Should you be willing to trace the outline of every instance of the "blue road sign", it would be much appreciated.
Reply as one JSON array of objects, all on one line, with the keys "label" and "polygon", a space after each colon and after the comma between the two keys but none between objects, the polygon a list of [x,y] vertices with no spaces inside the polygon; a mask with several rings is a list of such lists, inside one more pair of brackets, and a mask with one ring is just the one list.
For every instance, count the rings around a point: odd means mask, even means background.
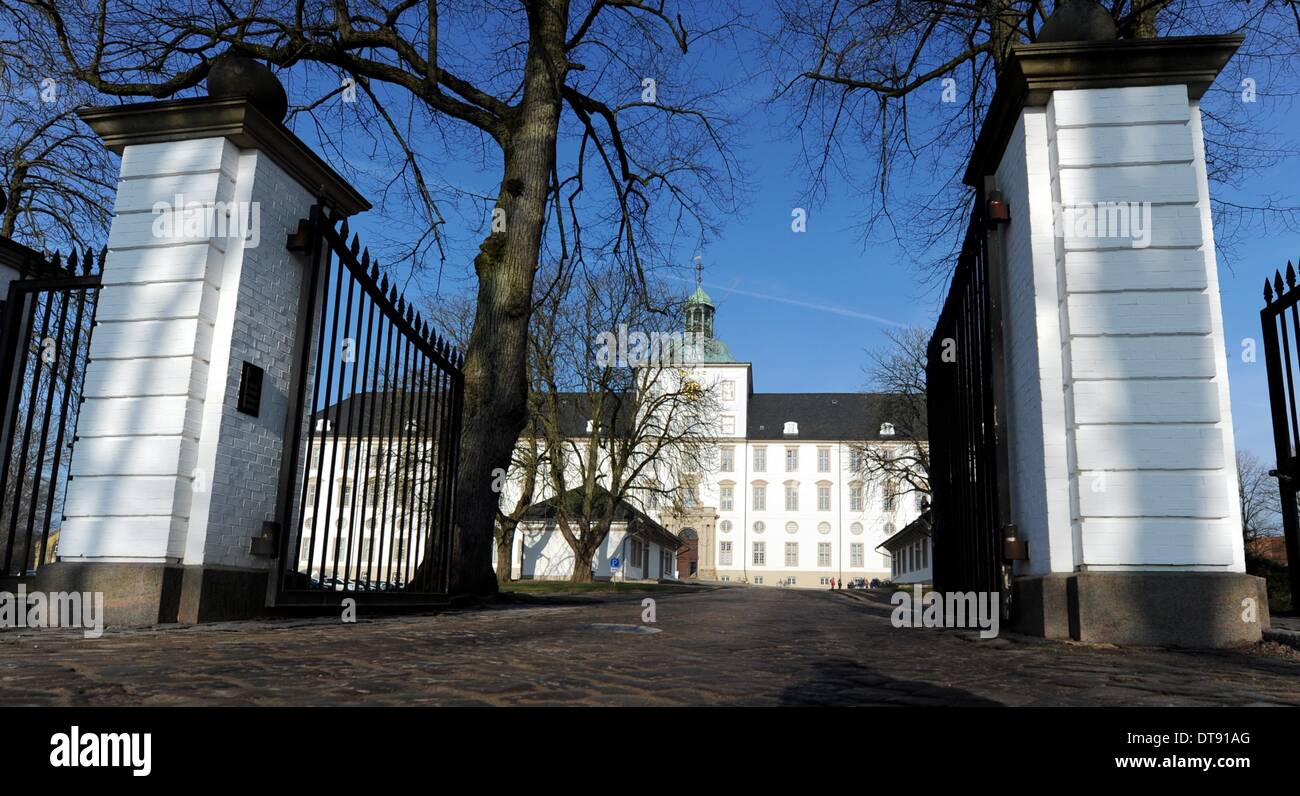
[{"label": "blue road sign", "polygon": [[620,569],[620,559],[616,557],[610,558],[610,569]]}]

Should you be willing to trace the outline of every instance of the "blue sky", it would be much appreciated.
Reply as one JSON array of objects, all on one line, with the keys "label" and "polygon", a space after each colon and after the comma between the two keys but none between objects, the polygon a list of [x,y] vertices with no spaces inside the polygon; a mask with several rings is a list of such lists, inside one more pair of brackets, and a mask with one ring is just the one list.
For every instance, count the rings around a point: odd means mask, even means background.
[{"label": "blue sky", "polygon": [[[682,294],[689,293],[691,256],[700,252],[706,265],[705,286],[719,306],[716,331],[739,359],[754,362],[754,388],[763,392],[864,390],[865,349],[883,344],[883,332],[890,324],[932,326],[943,292],[922,286],[912,241],[895,242],[883,236],[865,241],[861,230],[867,202],[844,183],[832,182],[824,199],[812,206],[803,201],[808,186],[798,166],[800,150],[777,112],[760,102],[771,90],[770,78],[750,72],[732,56],[704,53],[700,62],[705,71],[733,80],[732,107],[741,118],[742,159],[749,170],[749,186],[740,213],[719,219],[721,233],[700,251],[681,249],[672,256],[682,271]],[[1300,234],[1256,223],[1237,239],[1230,264],[1219,263],[1233,408],[1239,446],[1269,459],[1272,446],[1263,363],[1242,362],[1242,338],[1258,338],[1263,277],[1300,255]],[[449,256],[440,274],[414,275],[407,294],[473,289],[471,260],[481,236],[471,211],[448,214]],[[1263,203],[1268,196],[1294,205],[1300,178],[1300,162],[1291,157],[1267,170],[1247,175],[1235,188],[1211,185],[1213,194],[1245,204]],[[1288,146],[1300,148],[1300,111],[1287,93],[1261,79],[1259,103],[1245,110]],[[437,156],[440,182],[483,195],[496,194],[497,164],[471,157]],[[919,170],[909,189],[918,195],[930,192],[948,175]],[[807,232],[791,232],[791,209],[802,205],[808,209]],[[382,235],[383,220],[373,214],[354,225],[366,235]],[[1216,86],[1222,97],[1241,77],[1231,66]],[[944,113],[946,107],[935,103],[924,113]],[[311,141],[311,132],[297,125],[298,131]],[[864,150],[864,176],[870,165]]]}]

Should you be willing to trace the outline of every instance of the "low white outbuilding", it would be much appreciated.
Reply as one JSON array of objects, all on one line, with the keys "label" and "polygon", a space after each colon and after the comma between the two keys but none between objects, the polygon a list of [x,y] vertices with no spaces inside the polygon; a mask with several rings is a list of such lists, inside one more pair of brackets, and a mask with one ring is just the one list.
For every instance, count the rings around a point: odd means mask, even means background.
[{"label": "low white outbuilding", "polygon": [[[652,580],[677,577],[676,557],[681,541],[661,525],[625,501],[619,500],[614,507],[610,531],[593,556],[591,564],[595,580]],[[512,558],[513,577],[520,579],[569,580],[574,572],[575,554],[559,527],[557,500],[553,498],[532,505],[526,510],[516,533],[515,554]],[[581,492],[575,489],[565,493],[566,518],[576,527]],[[609,501],[610,497],[603,489],[595,499],[598,504]],[[602,507],[595,514],[604,515]]]}]

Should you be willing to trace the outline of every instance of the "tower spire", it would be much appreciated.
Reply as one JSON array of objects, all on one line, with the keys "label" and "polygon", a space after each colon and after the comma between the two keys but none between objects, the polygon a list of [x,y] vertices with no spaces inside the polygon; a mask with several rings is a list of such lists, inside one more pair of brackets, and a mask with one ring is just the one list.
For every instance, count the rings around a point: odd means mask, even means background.
[{"label": "tower spire", "polygon": [[694,257],[695,262],[696,274],[697,274],[696,279],[697,287],[702,287],[703,275],[703,269],[702,258],[699,254]]}]

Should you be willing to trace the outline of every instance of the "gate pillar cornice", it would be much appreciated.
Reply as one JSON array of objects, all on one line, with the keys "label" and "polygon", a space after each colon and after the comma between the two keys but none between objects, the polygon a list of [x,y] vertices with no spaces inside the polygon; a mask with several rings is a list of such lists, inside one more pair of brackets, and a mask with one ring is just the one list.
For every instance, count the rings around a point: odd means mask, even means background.
[{"label": "gate pillar cornice", "polygon": [[[98,311],[57,560],[39,571],[35,587],[44,590],[104,591],[108,624],[219,620],[253,615],[266,606],[271,559],[250,554],[251,543],[274,513],[286,421],[300,285],[308,267],[307,256],[286,251],[285,238],[319,198],[343,216],[369,208],[369,203],[281,122],[284,110],[264,101],[275,77],[266,69],[258,86],[239,82],[255,96],[214,96],[88,109],[80,116],[122,159]],[[257,380],[261,390],[241,390],[242,380]]]},{"label": "gate pillar cornice", "polygon": [[1245,574],[1225,346],[1199,101],[1243,40],[1239,35],[1140,40],[1060,41],[1012,46],[964,180],[969,185],[1001,192],[1011,218],[988,233],[1000,260],[1009,479],[1009,516],[1030,556],[1013,564],[1017,629],[1050,637],[1128,644],[1224,646],[1258,641],[1269,622],[1263,581]]}]

